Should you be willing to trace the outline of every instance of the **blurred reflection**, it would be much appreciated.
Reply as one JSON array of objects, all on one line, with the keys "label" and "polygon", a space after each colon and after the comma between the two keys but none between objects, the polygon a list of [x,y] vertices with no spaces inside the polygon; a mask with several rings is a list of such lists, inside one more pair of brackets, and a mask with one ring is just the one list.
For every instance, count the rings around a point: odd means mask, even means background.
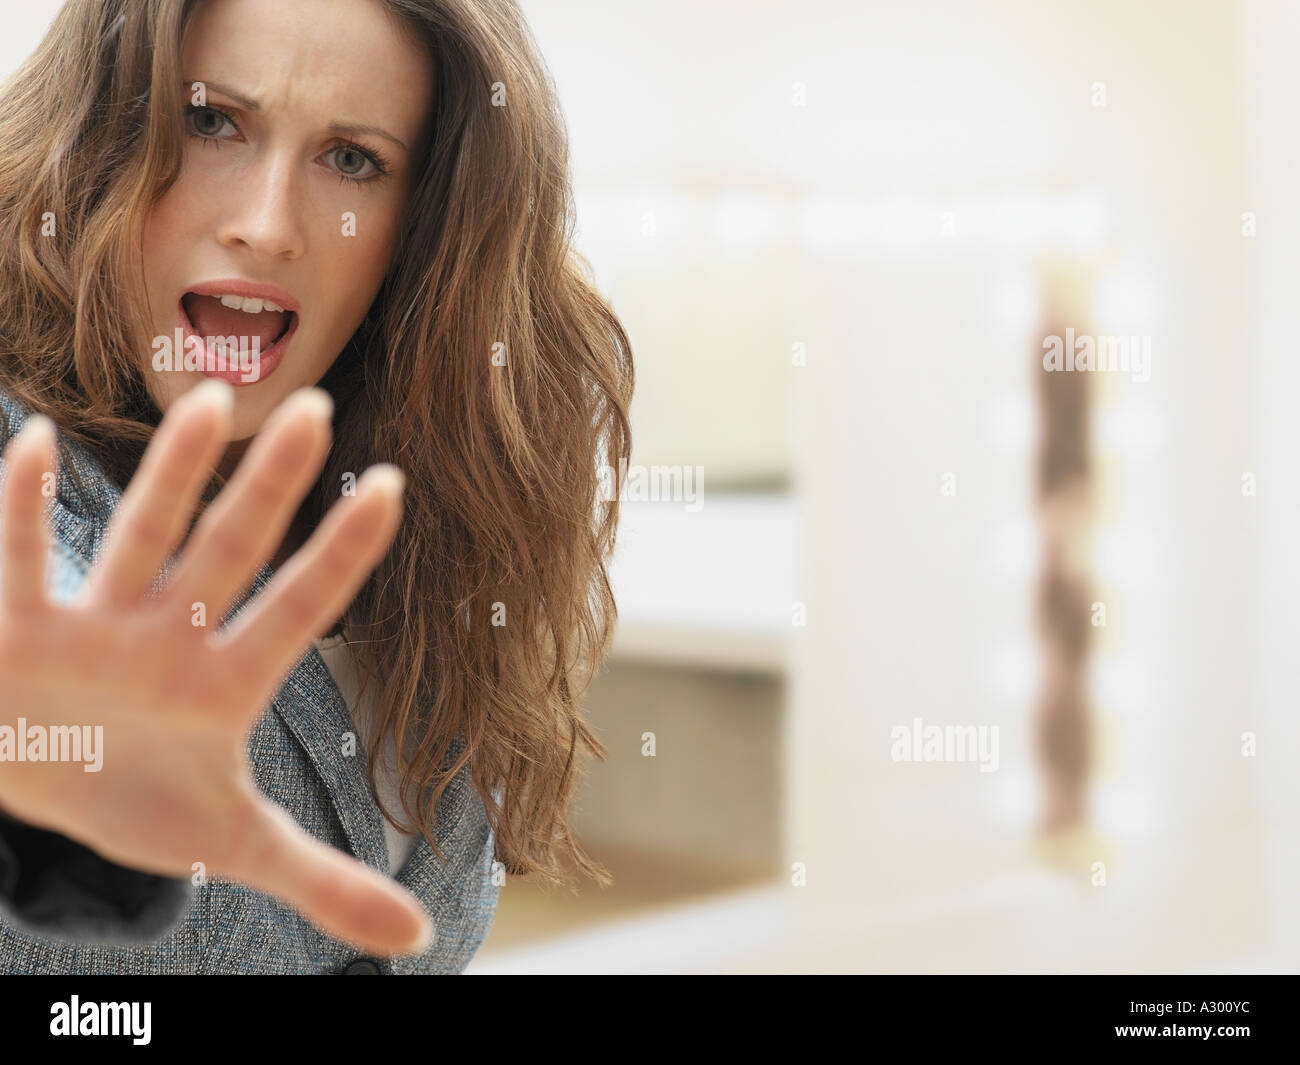
[{"label": "blurred reflection", "polygon": [[[1091,474],[1090,373],[1049,371],[1044,365],[1041,343],[1032,354],[1039,412],[1040,438],[1037,457],[1036,484],[1043,559],[1037,592],[1037,610],[1043,666],[1035,736],[1045,782],[1041,829],[1046,836],[1060,838],[1083,827],[1087,818],[1087,790],[1091,753],[1088,666],[1092,595],[1090,585],[1093,492]],[[1089,332],[1084,322],[1066,319],[1059,305],[1049,305],[1047,324],[1039,337],[1064,336],[1071,325],[1077,334]]]}]

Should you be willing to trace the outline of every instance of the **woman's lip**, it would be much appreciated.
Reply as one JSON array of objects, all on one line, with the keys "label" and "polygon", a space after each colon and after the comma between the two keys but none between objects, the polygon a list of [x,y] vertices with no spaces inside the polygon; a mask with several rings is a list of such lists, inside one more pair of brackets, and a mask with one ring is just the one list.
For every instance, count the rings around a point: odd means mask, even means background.
[{"label": "woman's lip", "polygon": [[[289,326],[284,334],[267,351],[258,351],[257,376],[251,380],[246,379],[244,371],[238,367],[223,369],[201,367],[200,372],[207,376],[218,378],[237,386],[257,384],[267,379],[280,364],[299,326],[300,316],[295,307],[290,314]],[[202,338],[195,330],[184,308],[183,300],[178,300],[176,313],[177,329],[181,332],[182,340],[181,351],[187,350],[188,339],[192,336]],[[226,289],[221,294],[243,295]],[[202,296],[211,294],[199,292]],[[198,292],[192,289],[186,292]]]},{"label": "woman's lip", "polygon": [[224,295],[231,295],[255,299],[270,300],[285,310],[301,314],[301,306],[295,297],[286,290],[273,284],[256,282],[237,278],[201,282],[187,289],[186,293],[217,297]]}]

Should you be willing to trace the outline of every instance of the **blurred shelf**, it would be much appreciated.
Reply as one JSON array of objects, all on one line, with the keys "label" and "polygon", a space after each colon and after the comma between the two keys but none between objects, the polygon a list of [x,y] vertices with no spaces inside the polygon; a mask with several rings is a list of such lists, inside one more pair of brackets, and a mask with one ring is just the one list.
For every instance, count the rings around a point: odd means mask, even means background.
[{"label": "blurred shelf", "polygon": [[612,658],[780,675],[785,673],[797,602],[801,602],[801,533],[797,500],[790,495],[722,494],[708,497],[695,512],[671,503],[628,503],[622,508],[618,546],[611,564],[611,579],[620,616],[611,652]]},{"label": "blurred shelf", "polygon": [[783,676],[787,668],[790,639],[787,635],[765,631],[746,631],[649,624],[619,624],[610,653],[613,661],[632,661],[727,670]]}]

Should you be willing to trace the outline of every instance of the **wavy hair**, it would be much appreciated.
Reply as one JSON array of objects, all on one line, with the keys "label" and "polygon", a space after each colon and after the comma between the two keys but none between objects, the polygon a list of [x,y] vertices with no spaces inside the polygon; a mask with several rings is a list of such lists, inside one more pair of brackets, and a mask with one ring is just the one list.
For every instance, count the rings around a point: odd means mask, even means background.
[{"label": "wavy hair", "polygon": [[[566,131],[552,82],[515,0],[382,0],[435,62],[432,120],[388,272],[364,321],[320,383],[335,398],[334,447],[299,516],[313,527],[338,497],[341,477],[379,461],[394,461],[406,472],[405,516],[392,547],[343,616],[353,655],[376,712],[367,742],[372,794],[391,823],[373,783],[380,744],[391,735],[397,748],[403,811],[433,845],[436,805],[452,778],[467,762],[495,833],[497,856],[511,873],[564,882],[576,869],[606,884],[609,873],[580,847],[567,820],[582,750],[600,759],[606,752],[581,715],[580,700],[604,657],[617,615],[605,565],[617,534],[619,486],[604,479],[629,453],[633,368],[629,338],[572,244],[574,220]],[[183,158],[185,100],[178,55],[195,0],[68,0],[38,49],[0,90],[0,385],[90,449],[118,484],[129,481],[161,416],[146,390],[131,337],[147,335],[139,235],[152,203],[176,180]]]}]

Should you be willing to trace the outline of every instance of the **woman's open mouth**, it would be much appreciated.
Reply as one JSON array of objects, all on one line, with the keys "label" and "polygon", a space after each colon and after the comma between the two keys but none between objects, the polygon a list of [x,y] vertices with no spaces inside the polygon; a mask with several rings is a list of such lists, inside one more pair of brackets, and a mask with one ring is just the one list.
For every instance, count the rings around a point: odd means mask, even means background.
[{"label": "woman's open mouth", "polygon": [[186,352],[202,351],[200,372],[240,385],[257,383],[270,375],[281,361],[298,325],[299,316],[296,310],[268,298],[246,295],[236,290],[251,287],[246,284],[230,284],[231,291],[224,290],[218,282],[184,293],[178,305],[178,317]]}]

